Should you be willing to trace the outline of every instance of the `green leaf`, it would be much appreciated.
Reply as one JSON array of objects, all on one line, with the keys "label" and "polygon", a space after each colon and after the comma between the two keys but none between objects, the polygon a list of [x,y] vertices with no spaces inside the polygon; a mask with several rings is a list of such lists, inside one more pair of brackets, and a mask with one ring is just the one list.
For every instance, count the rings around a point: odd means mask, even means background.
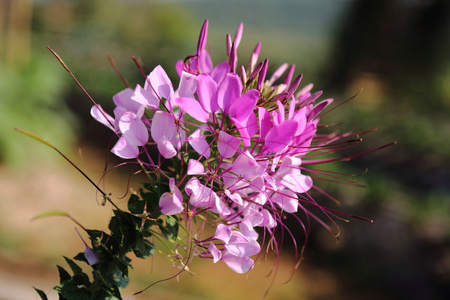
[{"label": "green leaf", "polygon": [[132,194],[129,199],[128,202],[128,209],[131,213],[135,214],[139,214],[143,213],[145,204],[145,201],[141,200],[138,195],[134,194]]},{"label": "green leaf", "polygon": [[68,300],[80,300],[93,299],[92,294],[88,289],[90,283],[85,281],[81,276],[75,276],[63,282],[58,285],[55,288],[61,296]]},{"label": "green leaf", "polygon": [[135,255],[139,258],[145,259],[153,255],[156,251],[156,246],[151,242],[146,239],[141,239],[137,240],[136,246],[134,250]]},{"label": "green leaf", "polygon": [[43,291],[33,287],[34,289],[38,294],[42,300],[48,300],[47,296],[46,295]]},{"label": "green leaf", "polygon": [[71,275],[63,268],[58,265],[57,266],[59,272],[60,282],[62,282],[71,278]]},{"label": "green leaf", "polygon": [[81,268],[72,260],[66,257],[64,257],[64,258],[75,275],[80,275],[84,274]]},{"label": "green leaf", "polygon": [[170,240],[176,240],[176,239],[178,235],[179,224],[178,220],[176,216],[166,216],[166,225],[165,227],[161,225],[161,230],[165,237]]}]

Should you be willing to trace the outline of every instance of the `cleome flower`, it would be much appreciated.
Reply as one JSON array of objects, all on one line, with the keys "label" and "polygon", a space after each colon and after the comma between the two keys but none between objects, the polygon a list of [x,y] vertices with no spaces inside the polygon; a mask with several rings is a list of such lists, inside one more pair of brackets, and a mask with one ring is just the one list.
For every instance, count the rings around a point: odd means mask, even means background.
[{"label": "cleome flower", "polygon": [[[317,158],[323,154],[327,154],[346,148],[357,140],[343,140],[358,134],[348,133],[319,134],[318,130],[321,116],[326,108],[332,103],[332,99],[318,100],[322,92],[311,92],[313,85],[309,84],[299,90],[302,75],[294,78],[295,66],[282,65],[267,79],[268,59],[258,62],[261,44],[256,45],[247,68],[238,66],[237,50],[243,33],[243,25],[240,24],[233,39],[228,34],[226,48],[228,59],[214,66],[206,49],[208,22],[206,20],[201,30],[196,53],[175,64],[180,80],[176,90],[162,67],[158,66],[148,75],[143,86],[137,84],[135,90],[125,89],[114,96],[114,118],[107,114],[97,105],[92,108],[91,113],[94,118],[108,127],[117,134],[118,140],[111,152],[124,159],[137,159],[148,175],[158,178],[158,184],[166,187],[167,191],[159,195],[160,212],[165,215],[180,215],[185,218],[188,229],[188,242],[195,250],[187,254],[210,258],[214,262],[223,261],[236,273],[245,273],[254,266],[254,256],[259,255],[265,241],[278,250],[279,244],[274,237],[277,230],[290,230],[282,223],[286,215],[301,212],[308,218],[320,219],[308,210],[308,206],[318,207],[330,221],[335,212],[316,203],[309,192],[315,187],[314,174],[328,175],[324,172],[307,169],[307,165],[339,160],[339,158]],[[202,236],[206,231],[195,231],[190,220],[198,217],[215,227],[215,233],[211,236]],[[299,217],[295,217],[308,235],[308,230]]]}]

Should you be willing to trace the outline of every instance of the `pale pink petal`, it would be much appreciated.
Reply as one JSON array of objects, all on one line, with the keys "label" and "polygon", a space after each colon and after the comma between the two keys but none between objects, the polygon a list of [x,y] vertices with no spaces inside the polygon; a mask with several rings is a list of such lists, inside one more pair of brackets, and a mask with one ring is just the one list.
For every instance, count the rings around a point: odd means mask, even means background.
[{"label": "pale pink petal", "polygon": [[157,96],[160,98],[168,99],[172,98],[174,93],[173,86],[169,78],[163,68],[159,65],[148,75],[144,88],[146,90],[151,90],[155,91]]},{"label": "pale pink petal", "polygon": [[207,123],[209,118],[209,114],[208,113],[196,99],[183,97],[175,98],[175,102],[181,109],[182,110],[188,114],[193,118],[203,123]]},{"label": "pale pink petal", "polygon": [[233,156],[236,152],[238,148],[241,143],[241,140],[236,137],[233,136],[222,131],[219,132],[219,133],[217,145],[219,153],[221,154],[221,157],[225,158],[229,158]]},{"label": "pale pink petal", "polygon": [[218,239],[222,241],[227,244],[228,243],[230,239],[232,234],[232,230],[229,226],[222,224],[218,224],[216,230],[216,231],[213,237]]},{"label": "pale pink petal", "polygon": [[194,133],[189,136],[188,141],[189,143],[195,151],[201,155],[203,155],[207,160],[210,156],[210,147],[209,145],[206,141],[199,128]]},{"label": "pale pink petal", "polygon": [[176,131],[176,129],[173,116],[169,112],[157,111],[154,116],[152,120],[151,133],[153,140],[159,142],[164,135],[167,141],[168,138],[169,140],[174,138]]},{"label": "pale pink petal", "polygon": [[160,197],[159,204],[162,213],[166,215],[174,215],[179,213],[183,211],[184,209],[183,205],[182,204],[182,197],[180,192],[177,187],[176,190],[178,190],[177,194],[176,191],[172,192],[167,192],[165,193]]},{"label": "pale pink petal", "polygon": [[186,72],[182,72],[182,77],[181,75],[179,87],[177,91],[177,93],[179,97],[183,97],[194,98],[194,93],[197,87],[197,76],[194,75]]},{"label": "pale pink petal", "polygon": [[[243,235],[250,239],[257,241],[259,234],[257,233],[249,220],[244,220],[239,224],[239,228]],[[258,252],[256,253],[259,253],[259,249]],[[251,253],[249,256],[252,255]],[[259,244],[258,245],[259,247]]]},{"label": "pale pink petal", "polygon": [[198,161],[199,160],[189,159],[188,164],[187,174],[190,175],[201,175],[205,174],[205,170],[203,164]]},{"label": "pale pink petal", "polygon": [[242,232],[238,231],[232,231],[232,233],[229,242],[225,246],[228,251],[232,254],[239,257],[247,257],[258,254],[261,249],[259,243],[255,240],[249,237],[245,236]]},{"label": "pale pink petal", "polygon": [[114,127],[115,121],[112,117],[103,110],[100,105],[95,105],[97,106],[92,106],[90,113],[93,118],[99,122],[103,124],[112,130],[115,131]]},{"label": "pale pink petal", "polygon": [[287,190],[283,190],[282,192],[276,193],[271,197],[271,201],[279,205],[285,212],[292,213],[297,212],[298,208],[298,199],[297,195],[293,191]]},{"label": "pale pink petal", "polygon": [[146,90],[139,85],[137,85],[131,97],[131,99],[135,102],[145,106],[146,107],[150,109],[156,110],[158,109],[160,105],[160,101],[153,91],[154,90]]},{"label": "pale pink petal", "polygon": [[268,210],[264,209],[263,209],[262,213],[263,217],[263,221],[260,225],[265,227],[268,228],[272,228],[276,227],[277,223],[270,212]]},{"label": "pale pink petal", "polygon": [[122,107],[129,111],[136,113],[137,113],[142,105],[141,103],[137,102],[132,99],[134,92],[131,88],[126,88],[113,96],[113,102],[114,102],[116,106]]},{"label": "pale pink petal", "polygon": [[221,252],[216,246],[216,245],[211,242],[208,248],[208,250],[211,254],[213,257],[213,263],[217,263],[222,257],[222,253]]},{"label": "pale pink petal", "polygon": [[306,175],[301,174],[300,170],[296,169],[282,177],[281,184],[293,191],[297,193],[304,193],[311,189],[313,185],[313,181],[311,177]]},{"label": "pale pink petal", "polygon": [[254,264],[253,260],[247,257],[237,257],[229,253],[225,253],[227,254],[224,254],[221,260],[225,262],[228,266],[231,269],[235,272],[239,274],[242,274],[247,272],[252,268]]},{"label": "pale pink petal", "polygon": [[131,159],[135,158],[139,155],[139,151],[138,146],[129,141],[127,141],[125,137],[121,136],[115,145],[112,149],[111,152],[117,156],[126,159]]},{"label": "pale pink petal", "polygon": [[127,139],[131,141],[135,144],[139,146],[144,146],[147,142],[149,137],[147,128],[141,119],[137,118],[137,116],[132,112],[127,112],[123,114],[119,121],[119,128],[122,133]]},{"label": "pale pink petal", "polygon": [[164,158],[169,159],[174,157],[177,153],[177,151],[173,145],[172,141],[167,138],[166,136],[161,136],[157,142],[157,147],[159,152]]}]

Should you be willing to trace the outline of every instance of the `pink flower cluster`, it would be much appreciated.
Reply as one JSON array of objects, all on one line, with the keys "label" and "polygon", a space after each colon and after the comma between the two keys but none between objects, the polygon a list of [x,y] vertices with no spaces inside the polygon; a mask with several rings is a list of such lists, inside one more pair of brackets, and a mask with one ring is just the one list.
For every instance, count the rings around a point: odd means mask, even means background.
[{"label": "pink flower cluster", "polygon": [[[224,261],[234,272],[243,273],[252,268],[254,261],[251,257],[260,253],[262,240],[256,228],[260,228],[271,234],[282,223],[283,213],[293,214],[300,210],[309,213],[302,203],[316,204],[308,193],[313,186],[313,179],[304,173],[305,163],[316,163],[309,154],[343,136],[321,136],[316,133],[321,113],[333,100],[329,99],[315,103],[322,92],[311,93],[311,84],[299,90],[301,76],[294,78],[295,67],[283,64],[268,79],[267,72],[269,64],[267,59],[258,63],[260,44],[256,46],[247,69],[242,66],[238,69],[237,52],[243,29],[242,23],[238,28],[234,38],[227,36],[227,60],[214,67],[205,48],[208,26],[207,20],[202,28],[196,53],[177,63],[176,67],[180,80],[176,90],[163,68],[159,65],[149,74],[143,87],[138,84],[134,90],[128,88],[115,95],[113,99],[116,106],[113,118],[97,105],[91,108],[92,116],[115,132],[119,138],[111,152],[124,159],[137,159],[146,169],[162,173],[167,180],[168,192],[162,194],[159,201],[161,212],[167,215],[183,214],[187,216],[203,215],[216,229],[215,234],[207,238],[194,238],[200,256],[213,258],[213,262]],[[168,159],[181,165],[181,174],[163,170],[163,161]],[[159,159],[150,153],[156,144]]]}]

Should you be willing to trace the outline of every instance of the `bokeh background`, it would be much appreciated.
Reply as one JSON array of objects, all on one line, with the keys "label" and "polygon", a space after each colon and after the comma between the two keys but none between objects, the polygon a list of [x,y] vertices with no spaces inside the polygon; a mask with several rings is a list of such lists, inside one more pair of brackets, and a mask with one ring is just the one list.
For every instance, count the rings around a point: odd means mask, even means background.
[{"label": "bokeh background", "polygon": [[[280,271],[266,299],[450,299],[450,1],[444,0],[208,0],[153,0],[0,0],[0,300],[36,299],[31,286],[43,289],[56,299],[52,288],[58,281],[55,264],[64,265],[62,255],[72,257],[84,248],[69,219],[53,218],[31,221],[34,216],[50,210],[65,210],[87,227],[105,229],[112,209],[100,206],[95,190],[54,151],[12,130],[17,127],[29,130],[50,141],[65,153],[94,180],[101,180],[110,133],[89,118],[90,102],[46,47],[50,46],[59,54],[93,98],[108,109],[112,108],[111,96],[124,88],[108,61],[108,55],[113,58],[124,77],[133,85],[143,80],[130,56],[137,57],[147,72],[160,63],[174,79],[174,62],[194,52],[200,28],[205,18],[210,20],[208,46],[216,63],[225,59],[225,33],[233,34],[239,22],[244,22],[244,35],[239,51],[240,63],[245,64],[255,44],[262,41],[262,58],[269,57],[272,70],[284,62],[297,64],[297,73],[304,73],[303,85],[313,82],[316,90],[323,90],[339,104],[362,90],[357,97],[328,115],[330,122],[341,122],[340,130],[379,128],[377,132],[366,135],[357,151],[366,151],[397,140],[396,145],[332,167],[353,174],[367,173],[357,179],[357,183],[368,187],[360,188],[323,182],[320,186],[342,202],[339,210],[373,219],[374,224],[358,220],[340,223],[342,233],[338,241],[326,230],[313,223],[305,260],[288,283],[294,264],[292,252],[287,247],[280,263]],[[261,299],[271,282],[268,269],[263,263],[247,276],[236,275],[225,266],[197,260],[192,267],[195,275],[183,274],[180,278],[160,283],[135,299]],[[163,279],[176,273],[161,255],[148,262],[135,262],[135,269],[131,274],[133,285],[127,289],[128,296],[156,280]],[[122,195],[126,193],[126,170],[108,174],[102,185],[123,203]]]}]

